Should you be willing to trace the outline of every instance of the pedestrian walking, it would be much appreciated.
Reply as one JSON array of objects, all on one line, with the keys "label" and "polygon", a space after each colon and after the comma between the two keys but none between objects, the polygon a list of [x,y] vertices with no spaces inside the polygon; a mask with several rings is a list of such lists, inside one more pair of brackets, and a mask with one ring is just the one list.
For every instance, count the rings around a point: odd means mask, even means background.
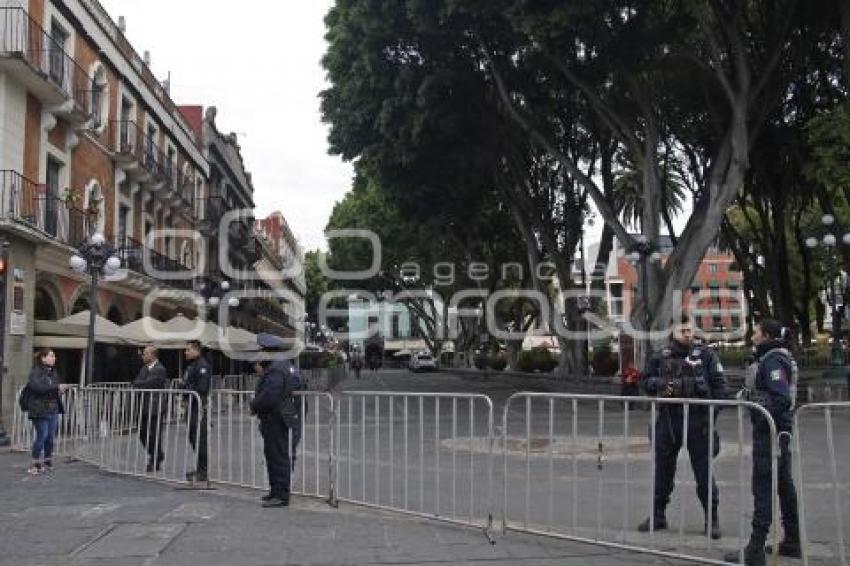
[{"label": "pedestrian walking", "polygon": [[147,472],[159,471],[165,458],[162,441],[162,417],[165,410],[167,399],[158,391],[168,389],[169,383],[166,367],[158,360],[158,349],[152,345],[148,345],[142,350],[141,355],[143,365],[133,383],[134,388],[142,390],[140,404],[139,438],[148,455]]},{"label": "pedestrian walking", "polygon": [[360,352],[355,345],[352,349],[350,359],[350,368],[354,371],[356,380],[360,380],[361,372],[363,365],[363,360],[361,352]]},{"label": "pedestrian walking", "polygon": [[[789,557],[801,558],[797,497],[792,475],[790,442],[793,429],[793,416],[798,369],[790,347],[790,332],[774,319],[763,319],[755,325],[752,338],[755,348],[754,362],[748,368],[745,388],[740,396],[764,407],[774,420],[779,437],[778,482],[778,491],[784,536],[778,547],[778,554]],[[736,552],[728,554],[725,558],[729,563],[741,563],[751,566],[760,566],[766,564],[765,543],[772,521],[772,469],[771,432],[767,421],[760,411],[752,410],[751,414],[753,456],[752,488],[754,503],[751,537],[742,553]]]},{"label": "pedestrian walking", "polygon": [[[258,417],[270,487],[269,493],[262,498],[263,507],[280,507],[289,505],[291,473],[294,469],[295,454],[300,436],[300,405],[295,398],[294,392],[303,389],[303,381],[295,368],[288,360],[271,358],[258,361],[255,368],[260,378],[250,405],[250,412]],[[269,334],[262,333],[257,336],[257,343],[263,353],[282,352],[283,344],[279,339]]]},{"label": "pedestrian walking", "polygon": [[[714,351],[694,344],[692,327],[688,318],[684,317],[674,329],[670,345],[654,355],[648,365],[644,384],[647,394],[666,398],[691,399],[727,399],[727,390],[722,366]],[[661,404],[655,428],[654,451],[656,471],[654,491],[654,517],[646,519],[637,529],[642,532],[667,529],[666,510],[673,490],[678,456],[683,444],[684,420],[683,405]],[[720,451],[720,437],[714,428],[713,453],[709,454],[710,439],[709,430],[710,408],[705,406],[691,406],[687,426],[687,448],[697,487],[697,495],[705,514],[705,532],[715,539],[721,538],[718,516],[719,493],[716,482],[712,479],[711,502],[708,501],[709,484],[708,480],[711,461]],[[709,525],[709,504],[711,520]]]},{"label": "pedestrian walking", "polygon": [[188,341],[184,354],[188,363],[178,388],[196,392],[200,398],[200,405],[190,400],[189,407],[189,442],[197,454],[197,470],[189,471],[186,476],[187,481],[208,482],[208,432],[207,411],[208,399],[211,387],[211,367],[202,354],[202,347],[199,341]]},{"label": "pedestrian walking", "polygon": [[60,379],[55,369],[56,355],[52,349],[41,349],[34,355],[34,363],[29,374],[26,386],[22,393],[22,406],[27,412],[34,429],[34,439],[31,450],[31,464],[27,473],[34,475],[54,470],[52,459],[55,437],[59,423],[59,415],[64,413],[61,394],[66,389],[65,385],[59,383]]}]

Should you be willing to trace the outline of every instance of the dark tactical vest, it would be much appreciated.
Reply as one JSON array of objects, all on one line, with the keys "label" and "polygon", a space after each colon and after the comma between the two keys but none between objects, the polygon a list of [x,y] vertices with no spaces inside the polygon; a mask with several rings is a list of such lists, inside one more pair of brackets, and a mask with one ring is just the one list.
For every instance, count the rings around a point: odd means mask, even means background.
[{"label": "dark tactical vest", "polygon": [[660,369],[662,382],[661,389],[668,396],[674,398],[697,398],[697,381],[704,376],[704,365],[701,348],[693,348],[685,358],[674,355],[672,349],[666,347],[662,352]]}]

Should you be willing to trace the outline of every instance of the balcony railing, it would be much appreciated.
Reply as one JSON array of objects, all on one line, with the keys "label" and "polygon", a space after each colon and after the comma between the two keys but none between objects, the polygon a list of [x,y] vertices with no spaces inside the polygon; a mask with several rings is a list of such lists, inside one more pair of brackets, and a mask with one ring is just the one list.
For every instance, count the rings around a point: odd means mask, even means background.
[{"label": "balcony railing", "polygon": [[161,151],[153,139],[149,136],[133,120],[111,120],[109,124],[110,133],[109,138],[114,144],[113,149],[116,155],[135,162],[149,175],[157,179],[163,179],[162,163],[164,162]]},{"label": "balcony railing", "polygon": [[0,215],[3,219],[17,221],[71,246],[77,246],[86,239],[88,218],[84,212],[68,204],[57,196],[49,193],[46,185],[37,183],[12,170],[1,170],[0,175]]},{"label": "balcony railing", "polygon": [[156,273],[149,273],[146,269],[144,258],[147,254],[149,266],[158,272],[165,273],[172,273],[183,278],[160,277],[162,281],[172,287],[183,289],[192,289],[192,279],[185,278],[185,274],[193,272],[190,268],[175,260],[153,249],[149,248],[134,238],[120,235],[115,242],[117,253],[124,267],[141,274],[153,277]]},{"label": "balcony railing", "polygon": [[50,82],[62,92],[66,98],[73,100],[74,106],[77,110],[87,115],[91,114],[91,92],[94,87],[92,79],[80,65],[66,53],[63,47],[21,7],[1,7],[0,12],[0,58],[17,58],[23,61],[44,79]]}]

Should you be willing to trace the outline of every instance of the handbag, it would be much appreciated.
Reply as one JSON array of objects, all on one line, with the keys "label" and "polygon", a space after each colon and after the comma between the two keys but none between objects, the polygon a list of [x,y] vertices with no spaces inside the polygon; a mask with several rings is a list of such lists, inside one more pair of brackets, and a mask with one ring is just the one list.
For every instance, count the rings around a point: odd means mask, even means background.
[{"label": "handbag", "polygon": [[31,395],[31,391],[27,383],[20,392],[18,400],[19,407],[22,412],[28,412]]}]

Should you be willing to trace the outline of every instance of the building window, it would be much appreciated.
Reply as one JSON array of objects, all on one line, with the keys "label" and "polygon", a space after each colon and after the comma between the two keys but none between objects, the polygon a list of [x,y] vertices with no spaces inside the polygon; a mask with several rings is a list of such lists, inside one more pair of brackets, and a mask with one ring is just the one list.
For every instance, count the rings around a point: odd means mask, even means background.
[{"label": "building window", "polygon": [[103,66],[99,63],[97,63],[92,74],[91,110],[92,116],[92,122],[94,130],[98,132],[102,132],[108,122],[109,110],[109,103],[108,84],[106,72]]},{"label": "building window", "polygon": [[49,73],[51,80],[63,87],[65,82],[65,48],[69,35],[56,21],[52,21],[50,34],[51,38],[48,49],[49,55]]},{"label": "building window", "polygon": [[622,317],[624,313],[623,283],[618,282],[616,283],[609,283],[609,315],[612,317]]},{"label": "building window", "polygon": [[721,316],[719,315],[714,315],[712,318],[712,322],[713,328],[721,328],[723,325],[723,321]]},{"label": "building window", "polygon": [[47,156],[45,192],[43,200],[44,206],[43,230],[54,237],[58,235],[59,191],[62,163],[53,157]]},{"label": "building window", "polygon": [[717,263],[709,263],[708,267],[709,269],[709,273],[710,273],[714,274],[719,273],[719,264]]},{"label": "building window", "polygon": [[127,205],[123,204],[119,205],[118,226],[118,236],[119,246],[124,246],[127,239],[130,209]]},{"label": "building window", "polygon": [[741,325],[741,317],[738,315],[732,315],[731,318],[731,327],[734,329],[738,329]]}]

